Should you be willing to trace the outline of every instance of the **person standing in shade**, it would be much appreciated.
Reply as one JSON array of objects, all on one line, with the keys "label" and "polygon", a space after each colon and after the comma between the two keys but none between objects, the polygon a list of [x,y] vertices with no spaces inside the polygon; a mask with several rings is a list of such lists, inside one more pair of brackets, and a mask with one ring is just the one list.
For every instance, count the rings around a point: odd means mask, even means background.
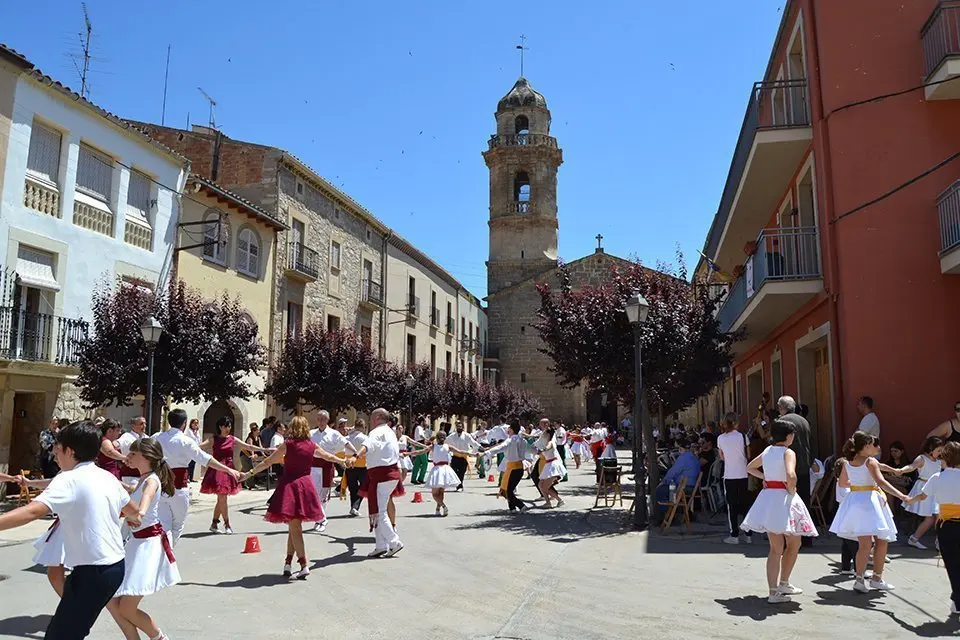
[{"label": "person standing in shade", "polygon": [[[351,516],[360,516],[359,510],[363,499],[359,490],[365,481],[367,471],[365,457],[358,455],[345,472],[345,480],[349,492],[351,508],[349,512]],[[358,451],[365,445],[367,439],[365,422],[361,419],[357,419],[353,427],[348,430],[346,436],[347,444],[351,445],[353,450]]]},{"label": "person standing in shade", "polygon": [[727,503],[729,536],[722,541],[728,544],[739,544],[741,536],[745,536],[740,527],[741,520],[746,516],[749,506],[748,477],[747,467],[748,463],[747,452],[748,442],[746,436],[738,430],[738,415],[730,411],[723,419],[723,433],[716,439],[720,457],[724,462],[724,473],[723,477],[725,497]]},{"label": "person standing in shade", "polygon": [[878,417],[874,410],[874,402],[871,396],[861,396],[857,401],[857,409],[862,417],[857,430],[861,431],[879,439],[880,437],[880,422]]},{"label": "person standing in shade", "polygon": [[[384,408],[377,408],[370,415],[371,431],[356,454],[358,459],[362,457],[366,459],[367,467],[364,490],[367,497],[371,527],[375,536],[375,549],[367,556],[373,558],[395,556],[404,546],[391,521],[388,512],[388,502],[403,489],[399,485],[400,472],[399,467],[400,455],[398,442],[394,429],[390,425],[391,414]],[[347,463],[348,468],[354,463],[351,458]]]},{"label": "person standing in shade", "polygon": [[523,463],[526,455],[526,446],[521,434],[521,429],[519,421],[513,421],[507,429],[507,439],[487,450],[488,453],[502,453],[505,466],[502,474],[498,496],[507,498],[508,507],[511,512],[516,511],[522,513],[528,509],[527,505],[516,496],[516,489],[523,477],[524,471]]},{"label": "person standing in shade", "polygon": [[275,417],[271,416],[263,419],[262,428],[260,434],[261,440],[264,446],[270,447],[274,436],[276,434],[278,423]]},{"label": "person standing in shade", "polygon": [[[783,396],[778,399],[777,406],[780,415],[778,419],[794,425],[794,438],[790,447],[796,454],[797,492],[808,512],[811,508],[811,486],[810,477],[813,458],[811,447],[811,429],[808,421],[797,412],[797,402],[790,396]],[[813,540],[811,536],[804,536],[801,541],[803,547],[812,546]]]},{"label": "person standing in shade", "polygon": [[59,471],[53,451],[60,426],[58,418],[54,417],[46,428],[41,432],[39,437],[40,447],[40,467],[44,478],[53,478]]},{"label": "person standing in shade", "polygon": [[462,421],[456,422],[456,429],[455,434],[451,435],[446,438],[446,443],[452,452],[453,456],[449,466],[454,470],[459,480],[456,492],[463,492],[463,481],[469,465],[469,455],[479,450],[480,445],[476,439],[470,434],[466,432]]},{"label": "person standing in shade", "polygon": [[[411,484],[415,485],[419,485],[424,483],[428,462],[428,455],[424,453],[414,457],[413,462],[413,469],[411,477]],[[413,434],[413,441],[417,444],[425,446],[428,439],[426,433],[426,429],[423,424],[424,420],[423,417],[418,417],[417,422]]]},{"label": "person standing in shade", "polygon": [[[199,420],[195,418],[190,420],[188,428],[184,432],[186,436],[195,441],[199,445],[203,440],[199,425]],[[196,482],[195,474],[196,462],[192,460],[188,466],[188,482]]]},{"label": "person standing in shade", "polygon": [[[134,418],[130,422],[130,430],[123,433],[116,441],[116,446],[119,452],[126,458],[129,454],[133,443],[145,437],[146,424],[146,420],[143,416]],[[139,482],[140,474],[138,470],[132,467],[124,460],[120,465],[121,482],[128,486],[134,486]]]},{"label": "person standing in shade", "polygon": [[64,564],[73,568],[64,584],[62,596],[44,636],[48,640],[78,640],[86,637],[102,611],[123,582],[125,570],[125,552],[120,529],[121,516],[134,526],[139,526],[139,508],[116,477],[93,464],[100,450],[101,430],[91,422],[82,420],[71,424],[59,431],[54,449],[57,462],[62,470],[32,502],[0,516],[0,532],[21,526],[54,513],[60,518],[64,549]]}]

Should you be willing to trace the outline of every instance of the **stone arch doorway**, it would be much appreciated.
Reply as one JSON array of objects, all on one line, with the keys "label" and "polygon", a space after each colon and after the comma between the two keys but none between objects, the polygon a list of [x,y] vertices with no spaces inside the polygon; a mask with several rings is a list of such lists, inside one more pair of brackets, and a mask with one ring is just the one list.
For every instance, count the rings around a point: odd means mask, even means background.
[{"label": "stone arch doorway", "polygon": [[217,421],[222,417],[226,416],[233,420],[233,435],[241,434],[243,426],[241,413],[234,403],[230,401],[221,399],[213,402],[206,409],[203,414],[202,423],[202,431],[204,436],[217,434],[216,425]]}]

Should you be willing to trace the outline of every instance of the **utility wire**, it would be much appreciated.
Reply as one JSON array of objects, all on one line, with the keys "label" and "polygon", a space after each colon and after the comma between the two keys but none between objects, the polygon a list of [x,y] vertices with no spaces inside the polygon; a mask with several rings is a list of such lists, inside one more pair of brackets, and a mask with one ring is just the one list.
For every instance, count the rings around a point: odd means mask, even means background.
[{"label": "utility wire", "polygon": [[843,105],[827,113],[824,119],[827,119],[834,114],[845,110],[851,108],[874,102],[879,102],[889,98],[907,94],[925,88],[951,82],[958,79],[958,77],[953,77],[947,79],[926,83],[895,92],[883,94],[869,98],[860,100]]}]

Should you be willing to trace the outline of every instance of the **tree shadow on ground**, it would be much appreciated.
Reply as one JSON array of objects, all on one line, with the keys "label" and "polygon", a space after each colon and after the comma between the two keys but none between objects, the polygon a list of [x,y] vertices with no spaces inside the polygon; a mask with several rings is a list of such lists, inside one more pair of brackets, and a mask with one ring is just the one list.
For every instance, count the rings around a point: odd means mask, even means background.
[{"label": "tree shadow on ground", "polygon": [[888,617],[906,631],[920,637],[960,637],[960,619],[954,617],[944,621],[937,621],[931,613],[900,597],[906,602],[912,606],[919,612],[931,619],[919,625],[913,625],[898,617],[896,613],[878,606],[885,598],[885,592],[879,591],[873,591],[866,593],[860,593],[849,590],[817,591],[817,598],[813,604],[835,606],[847,606],[862,610],[874,611]]},{"label": "tree shadow on ground", "polygon": [[452,528],[456,530],[497,530],[515,534],[542,537],[554,542],[569,542],[587,538],[598,538],[625,534],[622,522],[611,522],[611,512],[598,514],[560,509],[534,509],[521,513],[507,511],[504,503],[504,509],[473,512],[469,520]]},{"label": "tree shadow on ground", "polygon": [[770,551],[766,544],[747,544],[731,545],[723,544],[715,533],[705,535],[701,533],[686,534],[677,532],[662,534],[657,528],[648,534],[646,552],[652,554],[679,554],[740,555],[750,558],[765,558]]},{"label": "tree shadow on ground", "polygon": [[715,602],[724,607],[728,615],[736,617],[747,617],[755,621],[762,621],[774,616],[796,614],[802,609],[797,601],[779,604],[769,604],[766,598],[757,596],[744,596],[729,599],[715,599]]},{"label": "tree shadow on ground", "polygon": [[216,583],[186,582],[181,582],[180,585],[185,586],[212,587],[217,588],[232,588],[255,589],[263,587],[267,587],[290,583],[290,579],[280,574],[264,574],[258,575],[245,576],[234,580],[223,581]]},{"label": "tree shadow on ground", "polygon": [[892,612],[884,610],[879,610],[906,631],[920,637],[934,638],[947,637],[960,637],[960,618],[953,616],[945,621],[932,620],[918,625],[912,625],[900,619]]},{"label": "tree shadow on ground", "polygon": [[53,616],[46,614],[32,616],[19,616],[0,620],[0,635],[28,638],[42,638]]}]

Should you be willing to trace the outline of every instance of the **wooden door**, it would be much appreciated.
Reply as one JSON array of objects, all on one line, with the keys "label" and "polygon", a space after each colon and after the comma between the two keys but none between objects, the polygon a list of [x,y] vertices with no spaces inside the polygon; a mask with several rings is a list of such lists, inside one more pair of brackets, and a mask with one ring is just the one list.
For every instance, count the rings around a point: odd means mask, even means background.
[{"label": "wooden door", "polygon": [[832,412],[831,393],[830,370],[828,352],[827,347],[818,347],[814,352],[816,412],[816,423],[815,452],[826,456],[828,452],[832,452]]}]

